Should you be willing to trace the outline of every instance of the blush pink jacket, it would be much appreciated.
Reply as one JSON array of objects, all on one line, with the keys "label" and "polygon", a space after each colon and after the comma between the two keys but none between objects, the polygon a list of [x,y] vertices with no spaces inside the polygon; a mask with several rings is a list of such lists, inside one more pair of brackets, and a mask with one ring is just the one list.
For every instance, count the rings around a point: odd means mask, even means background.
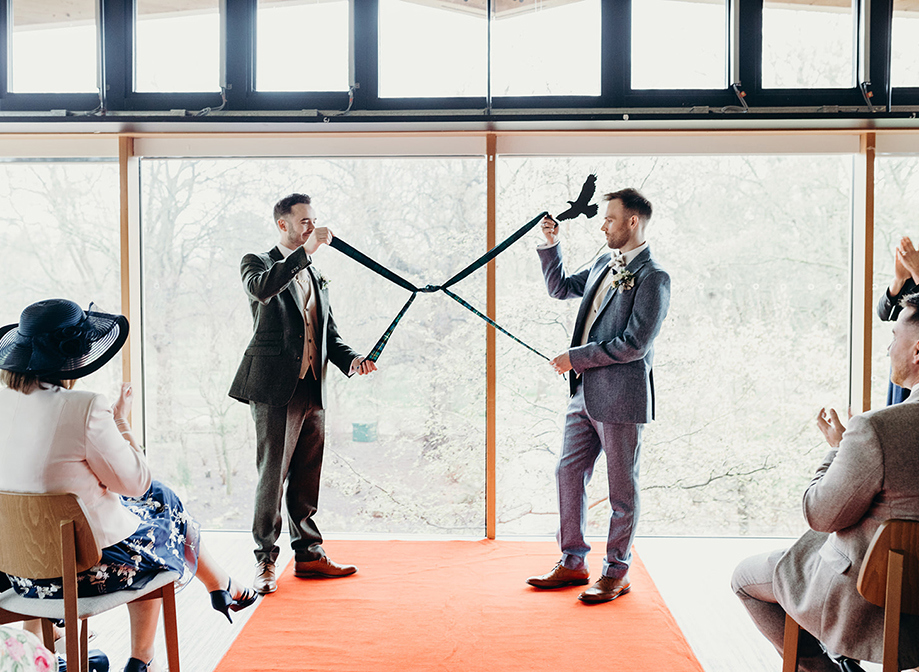
[{"label": "blush pink jacket", "polygon": [[142,496],[151,485],[151,474],[143,454],[133,449],[116,427],[110,405],[103,396],[89,391],[69,390],[54,386],[24,394],[0,385],[0,490],[22,492],[56,493],[65,492],[77,494],[82,500],[102,547],[110,546],[130,536],[138,527],[139,519],[121,504],[119,495]]}]

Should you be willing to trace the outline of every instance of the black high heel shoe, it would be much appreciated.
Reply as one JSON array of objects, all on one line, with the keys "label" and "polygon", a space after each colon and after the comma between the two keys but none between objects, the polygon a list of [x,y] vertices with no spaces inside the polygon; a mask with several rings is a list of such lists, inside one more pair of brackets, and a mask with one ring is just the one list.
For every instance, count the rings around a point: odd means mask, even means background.
[{"label": "black high heel shoe", "polygon": [[258,593],[250,588],[245,589],[238,598],[233,598],[230,591],[232,587],[232,579],[230,579],[227,590],[221,590],[211,591],[210,593],[212,607],[225,615],[230,623],[232,622],[229,611],[237,612],[254,604],[258,597]]}]

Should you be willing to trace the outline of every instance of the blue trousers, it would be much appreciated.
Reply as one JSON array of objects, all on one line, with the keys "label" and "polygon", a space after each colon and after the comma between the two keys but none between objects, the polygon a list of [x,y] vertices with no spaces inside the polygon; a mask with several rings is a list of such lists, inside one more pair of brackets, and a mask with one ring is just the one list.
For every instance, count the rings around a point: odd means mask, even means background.
[{"label": "blue trousers", "polygon": [[642,425],[626,423],[603,423],[592,418],[587,412],[584,400],[583,385],[580,385],[570,400],[567,412],[562,451],[556,470],[556,480],[559,504],[560,522],[557,538],[562,554],[562,564],[569,569],[579,569],[586,566],[586,556],[591,549],[585,538],[586,518],[588,506],[586,488],[592,476],[595,465],[601,453],[606,455],[611,512],[603,575],[614,578],[621,578],[627,574],[632,558],[631,550],[640,509],[638,481]]}]

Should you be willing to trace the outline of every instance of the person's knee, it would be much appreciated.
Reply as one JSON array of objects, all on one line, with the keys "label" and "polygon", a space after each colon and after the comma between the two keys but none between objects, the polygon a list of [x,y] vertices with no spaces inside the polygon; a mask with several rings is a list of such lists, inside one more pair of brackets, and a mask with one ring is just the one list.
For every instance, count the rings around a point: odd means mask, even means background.
[{"label": "person's knee", "polygon": [[731,588],[734,593],[742,599],[748,599],[752,597],[747,590],[751,584],[760,584],[764,575],[762,561],[762,556],[758,555],[746,558],[739,563],[734,570],[731,579]]},{"label": "person's knee", "polygon": [[746,576],[741,570],[743,563],[739,563],[735,568],[731,577],[731,589],[734,594],[742,598],[747,596],[744,590],[746,584],[745,582]]}]

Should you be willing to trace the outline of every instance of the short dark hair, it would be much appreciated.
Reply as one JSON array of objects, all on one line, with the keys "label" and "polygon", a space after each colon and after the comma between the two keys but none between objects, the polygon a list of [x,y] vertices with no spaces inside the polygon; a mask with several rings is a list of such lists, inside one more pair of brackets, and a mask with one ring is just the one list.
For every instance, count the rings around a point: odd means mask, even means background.
[{"label": "short dark hair", "polygon": [[309,195],[298,193],[293,193],[279,200],[274,207],[273,214],[275,223],[279,220],[289,215],[293,207],[298,204],[302,204],[311,205],[311,199]]},{"label": "short dark hair", "polygon": [[75,381],[73,380],[63,380],[46,377],[37,376],[33,374],[6,370],[0,370],[0,380],[4,385],[13,390],[28,394],[37,389],[47,389],[54,386],[72,389]]},{"label": "short dark hair", "polygon": [[652,215],[652,205],[639,191],[633,188],[626,188],[615,192],[605,194],[603,198],[604,201],[620,200],[625,210],[631,215],[637,215],[643,222],[647,223],[650,219]]},{"label": "short dark hair", "polygon": [[909,315],[906,319],[907,322],[915,323],[919,323],[919,292],[915,292],[910,294],[909,294],[902,297],[899,302],[900,307],[904,309],[909,308],[913,308],[913,313]]}]

